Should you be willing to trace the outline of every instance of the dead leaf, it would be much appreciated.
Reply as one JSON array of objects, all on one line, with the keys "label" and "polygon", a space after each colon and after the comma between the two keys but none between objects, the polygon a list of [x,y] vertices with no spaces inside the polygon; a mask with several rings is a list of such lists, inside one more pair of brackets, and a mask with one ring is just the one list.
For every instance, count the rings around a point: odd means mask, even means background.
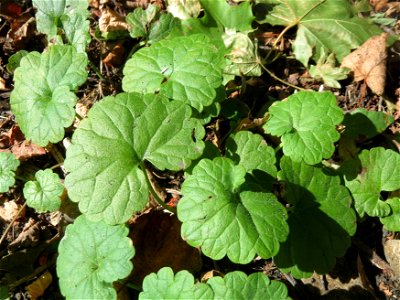
[{"label": "dead leaf", "polygon": [[31,300],[35,300],[42,296],[47,288],[49,287],[53,280],[53,278],[50,272],[47,271],[44,273],[38,278],[26,287],[27,292],[29,293],[30,297]]},{"label": "dead leaf", "polygon": [[128,30],[129,26],[125,21],[125,18],[119,15],[114,11],[111,9],[107,7],[106,7],[101,10],[101,16],[99,19],[99,28],[102,33],[106,32],[119,31]]},{"label": "dead leaf", "polygon": [[146,275],[156,271],[165,266],[170,266],[176,272],[186,269],[190,272],[195,272],[200,270],[202,263],[199,250],[188,245],[181,237],[180,232],[181,225],[176,216],[159,210],[151,210],[151,211],[138,217],[130,227],[130,236],[135,247],[136,253],[133,259],[134,269],[129,278],[134,284],[141,285],[143,279]]},{"label": "dead leaf", "polygon": [[26,140],[23,134],[18,126],[14,125],[9,131],[7,135],[9,139],[9,143],[11,147],[10,151],[15,155],[17,159],[23,161],[36,156],[45,155],[46,153],[45,148],[39,146],[31,142]]},{"label": "dead leaf", "polygon": [[6,86],[6,81],[2,78],[0,76],[0,91],[8,91],[11,89]]},{"label": "dead leaf", "polygon": [[107,65],[109,67],[116,67],[121,66],[124,61],[125,49],[122,44],[123,43],[117,43],[104,59],[103,58],[103,63]]},{"label": "dead leaf", "polygon": [[356,50],[349,54],[343,59],[341,67],[349,67],[354,73],[354,80],[357,81],[365,80],[368,87],[376,94],[381,96],[384,92],[386,73],[386,60],[387,56],[386,47],[387,33],[382,33],[381,35],[372,37]]},{"label": "dead leaf", "polygon": [[396,277],[400,279],[400,240],[394,239],[393,239],[385,241],[383,247],[385,255],[386,258]]},{"label": "dead leaf", "polygon": [[386,16],[390,16],[396,13],[400,13],[400,2],[389,2],[391,3],[387,3],[387,5],[386,5],[388,9],[387,10],[385,13]]},{"label": "dead leaf", "polygon": [[[0,207],[0,218],[4,220],[6,222],[11,222],[18,214],[18,213],[22,206],[21,204],[17,204],[14,200],[11,200],[6,202],[1,206]],[[23,211],[20,213],[20,217],[23,217],[25,213],[25,211]]]},{"label": "dead leaf", "polygon": [[370,3],[373,7],[375,11],[379,11],[386,7],[387,5],[388,0],[370,0]]}]

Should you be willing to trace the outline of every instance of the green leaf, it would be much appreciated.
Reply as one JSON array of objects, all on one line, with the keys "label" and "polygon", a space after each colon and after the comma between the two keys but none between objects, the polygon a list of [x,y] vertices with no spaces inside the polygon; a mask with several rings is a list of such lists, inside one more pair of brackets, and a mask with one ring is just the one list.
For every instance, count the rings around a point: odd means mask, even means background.
[{"label": "green leaf", "polygon": [[123,71],[125,76],[122,81],[123,89],[128,92],[151,93],[158,93],[172,99],[184,102],[189,104],[201,112],[204,106],[208,106],[212,104],[216,94],[215,89],[221,85],[222,79],[222,55],[214,45],[212,45],[207,37],[203,35],[193,35],[185,37],[177,37],[170,40],[163,40],[154,44],[149,47],[141,49],[134,54],[132,58],[128,60]]},{"label": "green leaf", "polygon": [[283,283],[276,281],[270,281],[267,276],[260,272],[254,273],[248,276],[244,273],[240,271],[227,273],[224,277],[213,277],[207,281],[207,285],[210,285],[214,293],[214,299],[273,299],[286,300],[291,299],[288,295],[287,288]]},{"label": "green leaf", "polygon": [[0,193],[3,193],[8,191],[10,187],[14,185],[15,183],[15,172],[20,164],[20,161],[16,158],[14,154],[6,152],[0,152]]},{"label": "green leaf", "polygon": [[258,183],[263,188],[267,191],[271,191],[273,182],[276,180],[277,172],[275,164],[276,161],[274,149],[266,144],[266,143],[260,135],[252,133],[248,131],[241,131],[229,137],[226,143],[226,157],[231,158],[235,163],[244,167],[247,173],[251,173],[251,179],[254,183]]},{"label": "green leaf", "polygon": [[199,15],[201,11],[201,6],[199,0],[167,0],[167,4],[168,2],[167,9],[173,16],[182,20],[192,18],[197,18]]},{"label": "green leaf", "polygon": [[88,10],[88,0],[33,0],[32,3],[37,11],[35,15],[36,17],[36,22],[38,31],[46,34],[49,41],[55,39],[58,34],[59,27],[65,31],[65,35],[69,43],[76,47],[77,51],[84,53],[86,46],[90,41],[89,28],[89,21],[86,19],[89,13]]},{"label": "green leaf", "polygon": [[284,284],[276,281],[270,281],[267,276],[260,272],[254,273],[249,276],[242,272],[237,271],[226,274],[223,278],[218,276],[210,279],[205,283],[194,283],[193,275],[185,270],[179,272],[174,276],[172,269],[168,267],[164,267],[156,273],[152,273],[145,277],[143,284],[143,291],[139,296],[139,300],[150,299],[249,299],[274,299],[285,300],[289,299],[287,289]]},{"label": "green leaf", "polygon": [[[351,3],[347,0],[323,1],[325,0],[257,0],[260,6],[257,10],[267,12],[266,16],[259,18],[261,23],[266,22],[272,25],[291,26],[297,26],[296,38],[293,44],[293,48],[296,58],[306,66],[311,56],[316,62],[321,58],[321,48],[327,53],[333,52],[340,62],[353,49],[358,47],[369,38],[382,32],[378,26],[371,24],[366,20],[356,16],[353,10]],[[261,9],[264,5],[265,9]]]},{"label": "green leaf", "polygon": [[353,138],[363,137],[368,139],[373,137],[383,132],[388,126],[394,122],[393,117],[383,112],[371,111],[361,108],[353,110],[349,113],[345,114],[343,122],[345,129],[343,136]]},{"label": "green leaf", "polygon": [[58,210],[61,204],[61,197],[64,191],[64,187],[60,180],[59,176],[50,169],[43,170],[39,170],[35,175],[36,181],[30,181],[26,182],[23,191],[25,197],[28,205],[34,209],[39,212],[44,212],[48,211],[52,212]]},{"label": "green leaf", "polygon": [[171,14],[167,13],[167,14],[164,13],[160,15],[159,19],[154,22],[151,26],[148,38],[150,44],[159,41],[168,37],[177,35],[181,32],[180,25],[181,24],[179,19],[173,17]]},{"label": "green leaf", "polygon": [[252,190],[250,185],[245,184],[246,169],[240,165],[235,165],[231,159],[219,157],[213,160],[203,159],[194,167],[192,174],[187,177],[182,186],[181,192],[183,196],[177,205],[178,219],[183,222],[180,235],[193,247],[201,246],[203,254],[214,259],[220,259],[226,255],[232,262],[244,264],[250,262],[256,254],[264,258],[270,258],[279,251],[279,242],[284,241],[288,233],[286,221],[287,215],[285,210],[272,193],[264,193]]},{"label": "green leaf", "polygon": [[336,62],[334,54],[332,53],[327,56],[324,49],[321,49],[321,55],[316,65],[311,65],[309,69],[309,74],[310,72],[311,77],[318,79],[322,79],[327,86],[335,88],[340,88],[341,86],[338,80],[342,80],[347,78],[347,74],[351,71],[345,68],[336,67]]},{"label": "green leaf", "polygon": [[58,247],[57,270],[61,292],[67,299],[117,299],[117,294],[113,287],[112,282],[127,277],[130,273],[133,267],[130,260],[134,255],[135,251],[131,240],[127,237],[128,229],[125,225],[110,226],[102,222],[92,222],[87,220],[85,216],[79,216],[73,224],[67,226],[65,234]]},{"label": "green leaf", "polygon": [[372,216],[384,217],[390,215],[390,205],[382,200],[381,191],[394,191],[400,188],[400,155],[392,150],[377,147],[370,150],[363,150],[359,156],[359,159],[361,163],[361,172],[354,180],[346,182],[346,185],[350,190],[355,201],[355,207],[360,216],[364,216],[365,213]]},{"label": "green leaf", "polygon": [[397,198],[391,198],[386,201],[386,203],[390,206],[391,210],[391,214],[385,217],[381,217],[380,220],[386,230],[400,232],[400,198],[396,197]]},{"label": "green leaf", "polygon": [[347,189],[341,185],[339,177],[328,175],[326,170],[299,162],[295,162],[285,155],[281,160],[281,170],[278,175],[284,183],[284,198],[291,205],[288,222],[289,226],[289,235],[286,241],[281,245],[281,249],[274,259],[278,267],[284,272],[291,272],[294,277],[299,278],[310,277],[314,271],[320,274],[325,274],[335,265],[336,257],[342,257],[351,243],[350,238],[356,231],[356,217],[351,205],[351,198]]},{"label": "green leaf", "polygon": [[75,114],[74,106],[76,102],[76,96],[72,91],[85,82],[87,77],[86,67],[87,63],[87,58],[85,54],[77,53],[74,47],[70,46],[53,45],[47,51],[41,54],[37,52],[32,52],[21,59],[20,66],[16,70],[14,76],[15,85],[10,98],[11,108],[23,133],[28,140],[31,139],[36,145],[45,146],[50,142],[55,143],[61,140],[64,136],[64,127],[70,126],[74,120]]},{"label": "green leaf", "polygon": [[227,29],[232,29],[243,32],[253,31],[251,24],[254,18],[252,11],[250,1],[245,1],[237,5],[232,5],[228,4],[225,0],[215,0],[211,1],[207,0],[200,0],[200,2],[205,11],[212,16],[212,18],[220,24]]},{"label": "green leaf", "polygon": [[24,50],[19,50],[19,51],[15,53],[9,57],[7,65],[6,64],[7,72],[8,72],[12,74],[15,70],[18,66],[19,67],[21,59],[29,53],[28,51]]},{"label": "green leaf", "polygon": [[150,26],[151,23],[158,13],[156,5],[150,4],[145,10],[140,7],[137,8],[126,16],[126,22],[131,26],[129,30],[130,34],[132,38],[146,37],[148,35]]},{"label": "green leaf", "polygon": [[321,93],[317,92],[299,92],[288,97],[287,101],[276,102],[269,108],[270,118],[264,126],[266,132],[276,136],[281,136],[284,154],[290,157],[295,161],[304,161],[308,164],[317,164],[324,158],[329,158],[335,150],[334,143],[340,138],[340,134],[336,130],[336,125],[340,124],[343,118],[343,111],[337,106],[335,97],[332,93],[326,92]]},{"label": "green leaf", "polygon": [[65,163],[65,169],[71,173],[67,175],[65,182],[71,200],[79,203],[80,210],[92,220],[103,220],[107,223],[114,224],[122,223],[128,220],[134,211],[140,211],[146,204],[148,197],[148,189],[143,166],[145,160],[152,163],[158,169],[180,170],[189,166],[192,161],[200,156],[204,147],[202,139],[204,131],[199,121],[191,118],[191,108],[177,101],[169,101],[161,96],[122,93],[114,97],[107,97],[93,106],[88,115],[75,132],[72,139],[72,144],[67,151]]},{"label": "green leaf", "polygon": [[262,73],[261,68],[257,60],[257,50],[253,43],[250,39],[247,34],[232,32],[226,32],[223,37],[225,45],[229,52],[225,55],[227,59],[227,64],[224,70],[225,73],[240,76],[246,75],[247,76],[261,76]]}]

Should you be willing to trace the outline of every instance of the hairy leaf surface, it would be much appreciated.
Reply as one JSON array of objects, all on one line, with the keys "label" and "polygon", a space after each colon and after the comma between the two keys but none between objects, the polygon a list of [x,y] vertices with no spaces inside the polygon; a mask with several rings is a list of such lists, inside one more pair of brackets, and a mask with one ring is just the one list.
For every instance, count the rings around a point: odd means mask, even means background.
[{"label": "hairy leaf surface", "polygon": [[215,158],[214,160],[202,159],[194,168],[192,174],[187,177],[182,186],[181,192],[183,196],[177,205],[178,217],[183,223],[181,230],[182,237],[192,246],[201,246],[203,254],[215,259],[220,259],[226,255],[231,261],[244,264],[250,262],[256,254],[264,258],[269,258],[276,254],[279,248],[279,242],[284,241],[288,233],[286,221],[287,215],[285,210],[272,193],[259,192],[259,189],[245,182],[246,169],[240,165],[236,165],[229,158]]},{"label": "hairy leaf surface", "polygon": [[269,108],[270,118],[264,126],[265,130],[269,133],[276,136],[281,136],[284,154],[290,157],[295,161],[304,161],[308,164],[317,164],[324,158],[329,158],[333,153],[335,149],[333,144],[341,137],[336,129],[336,125],[340,124],[343,118],[343,111],[337,106],[335,97],[332,93],[326,92],[321,93],[317,92],[299,92],[288,97],[287,101],[277,102]]},{"label": "hairy leaf surface", "polygon": [[61,292],[67,299],[116,299],[117,295],[112,283],[129,275],[133,267],[130,260],[134,255],[135,251],[131,241],[127,236],[128,232],[128,228],[123,225],[112,226],[102,222],[92,222],[82,215],[75,220],[75,222],[67,227],[65,234],[58,247],[57,270]]},{"label": "hairy leaf surface", "polygon": [[285,192],[284,197],[291,206],[288,222],[290,232],[286,241],[282,244],[278,255],[274,258],[277,265],[283,272],[290,272],[295,278],[303,278],[311,276],[314,271],[320,274],[328,273],[335,264],[336,258],[344,255],[351,242],[350,238],[356,231],[356,217],[351,205],[351,198],[347,189],[341,185],[339,177],[326,174],[325,170],[317,167],[309,166],[301,162],[295,162],[285,155],[280,161],[281,169],[278,176],[283,180]]},{"label": "hairy leaf surface", "polygon": [[65,184],[72,200],[79,203],[79,209],[92,220],[104,219],[106,223],[113,224],[122,223],[129,219],[133,212],[141,210],[147,202],[148,194],[148,189],[142,164],[144,160],[151,162],[157,169],[181,170],[190,165],[191,161],[201,155],[204,145],[201,139],[205,132],[198,121],[190,118],[191,110],[189,106],[184,105],[178,101],[169,101],[165,98],[154,95],[144,95],[133,93],[123,93],[113,97],[107,97],[93,107],[89,112],[88,119],[84,120],[73,135],[72,144],[67,151],[65,166],[70,173],[66,178]]}]

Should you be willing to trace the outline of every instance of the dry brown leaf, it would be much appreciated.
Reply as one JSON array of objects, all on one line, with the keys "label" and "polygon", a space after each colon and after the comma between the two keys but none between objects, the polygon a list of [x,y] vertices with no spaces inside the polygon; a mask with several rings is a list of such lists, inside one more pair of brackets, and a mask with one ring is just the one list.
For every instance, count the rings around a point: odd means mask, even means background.
[{"label": "dry brown leaf", "polygon": [[47,288],[49,287],[53,280],[53,278],[50,272],[47,271],[44,273],[38,278],[26,287],[27,292],[29,293],[30,297],[31,300],[35,300],[42,296]]},{"label": "dry brown leaf", "polygon": [[101,9],[101,16],[99,19],[99,28],[101,32],[108,32],[126,30],[130,27],[129,26],[125,21],[125,18],[119,15],[114,11],[108,7],[104,7],[106,8]]},{"label": "dry brown leaf", "polygon": [[124,61],[125,49],[122,44],[123,43],[117,43],[104,59],[103,58],[103,63],[107,65],[109,67],[116,67],[121,66]]},{"label": "dry brown leaf", "polygon": [[2,78],[0,76],[0,91],[8,91],[11,89],[6,86],[6,81]]},{"label": "dry brown leaf", "polygon": [[346,67],[351,69],[354,73],[354,80],[358,82],[359,81],[365,80],[369,88],[377,95],[382,95],[384,91],[386,76],[386,60],[387,56],[386,47],[387,33],[382,33],[381,35],[372,37],[357,49],[345,57],[342,62],[341,67]]},{"label": "dry brown leaf", "polygon": [[[0,218],[4,220],[6,222],[11,222],[17,215],[22,205],[18,204],[13,200],[5,202],[1,207],[0,205]],[[19,217],[23,217],[24,213],[25,212],[21,212]]]},{"label": "dry brown leaf", "polygon": [[18,126],[14,125],[9,131],[7,135],[9,139],[8,143],[12,146],[10,150],[16,157],[16,158],[22,161],[29,159],[29,158],[46,154],[45,148],[39,146],[31,142],[26,140],[23,134]]}]

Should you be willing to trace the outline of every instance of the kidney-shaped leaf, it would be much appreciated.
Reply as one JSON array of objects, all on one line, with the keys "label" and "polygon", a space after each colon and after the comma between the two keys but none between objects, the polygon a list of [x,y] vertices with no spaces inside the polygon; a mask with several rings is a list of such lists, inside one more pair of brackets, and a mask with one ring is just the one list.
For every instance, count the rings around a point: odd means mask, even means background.
[{"label": "kidney-shaped leaf", "polygon": [[128,92],[151,93],[159,92],[163,95],[171,99],[182,101],[189,104],[200,111],[206,106],[211,105],[216,95],[215,89],[221,85],[222,79],[222,54],[210,41],[205,35],[198,34],[189,36],[175,38],[158,42],[147,48],[143,48],[136,52],[130,60],[128,60],[123,71],[125,76],[123,79],[123,89]]},{"label": "kidney-shaped leaf", "polygon": [[14,185],[15,181],[15,172],[17,169],[20,163],[20,161],[16,158],[14,154],[6,152],[0,152],[0,193],[2,193],[7,192],[12,185]]},{"label": "kidney-shaped leaf", "polygon": [[313,57],[315,61],[319,60],[323,49],[326,53],[333,52],[340,61],[353,49],[359,46],[370,37],[382,33],[378,26],[371,24],[368,21],[358,17],[354,13],[351,3],[347,0],[323,1],[325,0],[256,0],[259,2],[272,6],[263,11],[268,11],[264,21],[273,25],[294,26],[298,26],[296,38],[293,44],[294,54],[298,60],[307,66],[310,58]]},{"label": "kidney-shaped leaf", "polygon": [[79,203],[79,209],[92,220],[104,219],[106,223],[114,224],[122,223],[129,219],[133,212],[141,210],[147,201],[148,191],[142,164],[144,160],[150,161],[157,169],[183,170],[195,159],[201,155],[204,145],[201,139],[205,133],[198,120],[190,119],[191,113],[190,107],[177,101],[171,101],[155,95],[147,95],[122,93],[114,97],[107,97],[93,106],[88,115],[88,119],[84,120],[73,135],[72,144],[67,151],[65,163],[66,170],[70,172],[67,176],[65,182],[70,198],[74,201]]},{"label": "kidney-shaped leaf", "polygon": [[16,70],[14,76],[15,85],[10,98],[11,108],[26,139],[31,139],[36,145],[45,146],[50,142],[55,143],[61,140],[64,136],[64,127],[70,126],[74,120],[75,114],[74,106],[76,102],[76,96],[73,92],[77,87],[85,82],[87,77],[87,73],[85,69],[87,64],[87,58],[85,54],[77,53],[75,49],[71,46],[65,46],[55,45],[50,47],[47,51],[41,54],[37,52],[32,52],[22,58],[19,66]]},{"label": "kidney-shaped leaf", "polygon": [[49,168],[45,170],[39,170],[35,175],[36,181],[28,181],[25,185],[23,191],[25,197],[28,205],[33,208],[38,212],[55,211],[60,207],[61,203],[61,197],[64,191],[64,187],[59,178],[57,174],[52,172]]},{"label": "kidney-shaped leaf", "polygon": [[260,272],[254,273],[249,276],[242,272],[237,271],[226,274],[224,278],[220,277],[214,277],[208,280],[207,283],[200,283],[194,284],[194,278],[188,271],[181,271],[174,275],[172,268],[167,267],[160,269],[157,273],[153,273],[145,277],[143,284],[143,291],[139,296],[139,300],[150,299],[272,299],[289,300],[287,289],[284,284],[276,281],[270,281],[267,276]]},{"label": "kidney-shaped leaf", "polygon": [[340,136],[336,129],[336,125],[340,124],[343,118],[343,111],[337,106],[335,96],[328,92],[319,93],[317,92],[299,92],[288,97],[287,101],[282,101],[275,104],[269,108],[270,118],[264,126],[265,130],[272,135],[281,136],[284,154],[290,157],[295,161],[300,161],[302,160],[311,165],[319,163],[324,158],[329,158],[333,153],[335,149],[333,143],[338,140]]},{"label": "kidney-shaped leaf", "polygon": [[280,204],[272,193],[257,192],[247,188],[245,181],[246,169],[240,165],[235,165],[231,159],[218,157],[213,160],[203,159],[194,167],[192,174],[187,177],[182,186],[181,192],[183,196],[177,205],[178,217],[183,223],[181,230],[182,237],[192,246],[201,246],[202,253],[214,259],[220,259],[226,255],[232,261],[238,263],[249,263],[257,254],[264,258],[269,258],[276,254],[279,248],[279,242],[284,241],[288,233],[288,228],[286,222],[287,215],[284,207]]},{"label": "kidney-shaped leaf", "polygon": [[57,261],[57,272],[61,293],[68,299],[116,299],[116,292],[113,287],[112,283],[117,280],[127,277],[130,273],[133,267],[130,261],[134,254],[134,248],[132,242],[127,236],[128,232],[128,228],[123,225],[117,225],[113,226],[100,222],[92,222],[82,215],[77,218],[74,223],[67,227],[64,237],[60,242],[58,250],[59,254]]},{"label": "kidney-shaped leaf", "polygon": [[350,190],[355,201],[355,207],[358,213],[362,216],[366,213],[371,216],[386,217],[391,211],[389,204],[381,199],[381,191],[394,191],[400,188],[400,155],[392,150],[382,148],[381,146],[370,150],[363,150],[359,156],[359,160],[361,161],[361,172],[354,180],[346,182],[346,185]]},{"label": "kidney-shaped leaf", "polygon": [[279,268],[285,272],[291,272],[294,277],[299,278],[309,277],[315,271],[321,274],[327,273],[334,265],[337,257],[343,256],[350,245],[350,238],[356,231],[356,217],[351,205],[351,198],[347,189],[340,184],[340,177],[327,175],[322,169],[299,162],[294,162],[289,158],[284,156],[281,160],[281,170],[278,176],[284,181],[285,199],[292,205],[288,221],[290,232],[287,240],[283,243],[275,261]]}]

